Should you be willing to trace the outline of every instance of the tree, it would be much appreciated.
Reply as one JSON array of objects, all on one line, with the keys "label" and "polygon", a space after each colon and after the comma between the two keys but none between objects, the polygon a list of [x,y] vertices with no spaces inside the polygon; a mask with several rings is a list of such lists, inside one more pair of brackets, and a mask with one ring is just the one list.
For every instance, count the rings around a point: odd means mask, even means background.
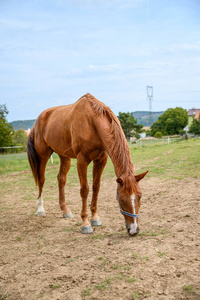
[{"label": "tree", "polygon": [[16,146],[25,146],[27,141],[27,136],[25,132],[23,131],[25,130],[20,129],[22,130],[18,130],[14,132],[13,137],[13,144]]},{"label": "tree", "polygon": [[153,135],[154,136],[157,131],[158,133],[158,131],[162,133],[162,135],[170,135],[179,134],[180,131],[186,126],[188,121],[187,114],[187,110],[180,107],[175,107],[177,108],[170,108],[163,113],[158,119],[151,127],[151,135]]},{"label": "tree", "polygon": [[154,138],[162,138],[162,133],[158,131],[157,131],[154,136],[156,137]]},{"label": "tree", "polygon": [[199,120],[195,119],[194,119],[192,124],[189,129],[189,133],[194,133],[196,135],[200,135],[200,117]]},{"label": "tree", "polygon": [[8,111],[6,107],[6,105],[0,105],[0,147],[4,147],[11,146],[12,143],[12,139],[13,129],[12,125],[7,122],[6,117],[8,115]]},{"label": "tree", "polygon": [[126,138],[128,140],[130,140],[130,137],[134,136],[138,136],[138,133],[140,133],[143,126],[144,125],[137,124],[137,119],[135,119],[132,112],[130,114],[129,112],[125,113],[119,112],[119,114],[118,118],[120,122]]}]

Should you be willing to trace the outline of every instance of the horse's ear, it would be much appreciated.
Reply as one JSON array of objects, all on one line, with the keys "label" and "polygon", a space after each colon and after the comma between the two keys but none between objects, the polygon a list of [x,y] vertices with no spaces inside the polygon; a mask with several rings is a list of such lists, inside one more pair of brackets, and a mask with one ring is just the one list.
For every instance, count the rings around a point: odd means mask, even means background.
[{"label": "horse's ear", "polygon": [[138,182],[146,176],[146,174],[150,171],[147,171],[138,175],[135,175],[136,182]]},{"label": "horse's ear", "polygon": [[124,181],[122,177],[118,177],[116,180],[119,185],[120,183],[121,187],[124,183]]}]

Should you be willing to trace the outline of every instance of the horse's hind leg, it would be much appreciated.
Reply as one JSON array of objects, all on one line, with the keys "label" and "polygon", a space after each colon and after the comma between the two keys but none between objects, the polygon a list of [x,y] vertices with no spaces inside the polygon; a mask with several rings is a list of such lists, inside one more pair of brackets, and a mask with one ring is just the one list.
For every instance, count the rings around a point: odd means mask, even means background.
[{"label": "horse's hind leg", "polygon": [[72,218],[73,216],[71,212],[67,207],[65,200],[65,187],[67,174],[70,168],[71,164],[71,158],[60,156],[60,168],[58,176],[57,176],[59,188],[59,200],[60,208],[63,212],[63,217],[68,218]]},{"label": "horse's hind leg", "polygon": [[44,216],[46,215],[45,212],[43,205],[43,195],[42,193],[43,187],[45,180],[45,171],[47,162],[52,153],[52,152],[49,148],[49,150],[46,156],[40,157],[39,171],[38,182],[39,194],[37,202],[38,208],[37,212],[37,216]]},{"label": "horse's hind leg", "polygon": [[94,226],[98,226],[102,225],[97,213],[97,203],[98,195],[100,187],[100,182],[102,173],[107,162],[108,155],[105,151],[98,160],[94,160],[93,171],[93,192],[91,206],[91,214],[92,212],[91,225]]}]

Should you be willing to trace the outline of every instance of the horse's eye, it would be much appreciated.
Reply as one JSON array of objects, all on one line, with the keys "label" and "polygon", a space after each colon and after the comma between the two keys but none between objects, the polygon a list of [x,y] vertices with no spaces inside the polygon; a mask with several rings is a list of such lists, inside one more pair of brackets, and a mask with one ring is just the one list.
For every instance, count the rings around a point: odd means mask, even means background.
[{"label": "horse's eye", "polygon": [[121,197],[120,200],[123,204],[124,202],[124,201]]}]

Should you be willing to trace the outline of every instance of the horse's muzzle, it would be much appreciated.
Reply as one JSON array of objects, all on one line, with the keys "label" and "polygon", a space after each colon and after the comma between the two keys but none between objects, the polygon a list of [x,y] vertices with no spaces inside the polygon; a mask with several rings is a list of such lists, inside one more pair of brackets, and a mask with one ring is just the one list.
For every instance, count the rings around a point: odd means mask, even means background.
[{"label": "horse's muzzle", "polygon": [[137,228],[136,232],[134,232],[129,228],[127,228],[127,231],[130,236],[134,236],[138,234],[140,231],[141,230]]}]

